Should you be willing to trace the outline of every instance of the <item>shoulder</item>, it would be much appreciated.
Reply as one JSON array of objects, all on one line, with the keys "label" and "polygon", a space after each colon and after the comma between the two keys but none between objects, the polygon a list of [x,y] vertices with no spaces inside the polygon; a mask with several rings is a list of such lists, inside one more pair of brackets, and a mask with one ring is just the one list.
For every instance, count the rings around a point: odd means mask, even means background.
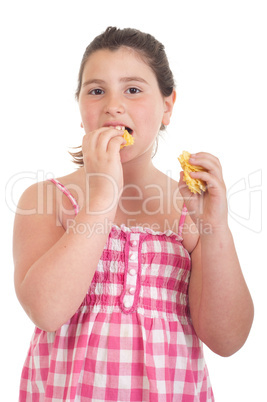
[{"label": "shoulder", "polygon": [[15,215],[13,231],[13,253],[15,266],[19,266],[23,265],[22,271],[25,272],[29,262],[41,250],[48,250],[45,248],[54,243],[63,235],[64,231],[63,227],[57,219],[55,203],[55,199],[51,194],[49,182],[44,181],[36,183],[27,188],[22,194],[17,205],[16,215]]},{"label": "shoulder", "polygon": [[[63,215],[74,215],[74,209],[73,205],[68,197],[50,180],[39,182],[32,185],[25,189],[21,196],[17,205],[17,215],[23,215],[25,216],[36,215],[56,218],[57,224],[60,222]],[[58,182],[72,195],[74,199],[81,198],[81,187],[76,177],[77,176],[76,171],[72,174],[54,179]]]},{"label": "shoulder", "polygon": [[[183,205],[183,198],[179,191],[178,184],[178,182],[174,179],[169,176],[158,170],[156,171],[154,187],[164,196],[166,205],[168,205],[168,211],[173,210],[171,211],[177,210],[181,210]],[[153,186],[153,183],[151,183],[151,186]]]},{"label": "shoulder", "polygon": [[36,214],[42,214],[51,208],[51,203],[53,200],[52,194],[49,188],[52,187],[52,183],[48,181],[43,181],[34,184],[25,189],[20,197],[19,201],[17,205],[17,214],[31,215]]}]

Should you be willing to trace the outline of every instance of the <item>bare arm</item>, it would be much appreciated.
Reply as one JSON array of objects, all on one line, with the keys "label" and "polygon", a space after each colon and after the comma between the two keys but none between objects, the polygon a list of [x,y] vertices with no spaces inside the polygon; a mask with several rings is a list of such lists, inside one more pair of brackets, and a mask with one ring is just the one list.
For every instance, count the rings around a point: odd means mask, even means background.
[{"label": "bare arm", "polygon": [[193,164],[205,167],[208,172],[197,172],[191,177],[199,178],[207,182],[207,190],[205,194],[192,194],[183,184],[181,179],[179,185],[192,219],[198,228],[200,235],[198,243],[191,254],[192,260],[192,270],[189,288],[189,302],[193,325],[200,339],[216,353],[224,356],[228,356],[236,352],[244,343],[249,333],[252,324],[254,311],[252,300],[243,276],[235,248],[233,238],[227,223],[227,213],[226,190],[222,176],[220,163],[214,156],[204,153],[198,153]]},{"label": "bare arm", "polygon": [[189,290],[189,294],[190,306],[193,324],[196,331],[201,340],[206,344],[216,353],[223,356],[228,356],[240,349],[246,340],[250,330],[253,318],[253,305],[250,294],[244,279],[239,263],[230,229],[227,229],[209,234],[201,235],[198,245],[191,255],[192,259],[192,271]]},{"label": "bare arm", "polygon": [[[57,329],[73,315],[83,301],[96,269],[109,233],[105,228],[114,220],[118,202],[118,195],[123,185],[123,178],[119,152],[121,144],[126,142],[117,130],[110,128],[102,128],[86,135],[83,142],[84,168],[84,177],[86,181],[91,174],[89,198],[74,220],[74,225],[87,225],[91,230],[89,237],[87,231],[83,234],[74,230],[66,231],[61,227],[56,226],[57,219],[56,212],[52,214],[44,213],[31,215],[17,214],[15,219],[14,232],[15,287],[18,298],[28,315],[37,326],[47,331],[53,331]],[[21,198],[19,205],[20,210],[37,209],[38,202],[44,202],[47,198],[46,185],[42,200],[38,200],[36,196],[38,185],[34,185],[25,192]],[[86,209],[89,201],[91,210],[98,214],[89,214]],[[95,227],[103,227],[103,230],[93,230]],[[110,178],[117,188],[116,192]],[[108,174],[109,178],[105,178]]]},{"label": "bare arm", "polygon": [[[18,298],[28,315],[37,326],[47,331],[53,331],[57,329],[73,315],[80,305],[89,287],[105,244],[109,232],[104,230],[107,226],[107,222],[112,221],[114,216],[114,209],[105,214],[89,215],[82,209],[74,220],[72,225],[89,225],[93,230],[94,224],[103,225],[103,231],[96,232],[92,230],[91,236],[88,236],[89,230],[82,234],[76,230],[65,231],[62,226],[56,226],[56,216],[47,214],[23,215],[18,214],[15,219],[14,236],[15,286]],[[26,191],[19,204],[20,209],[28,209],[35,197],[36,185]],[[91,203],[92,209],[97,206]]]}]

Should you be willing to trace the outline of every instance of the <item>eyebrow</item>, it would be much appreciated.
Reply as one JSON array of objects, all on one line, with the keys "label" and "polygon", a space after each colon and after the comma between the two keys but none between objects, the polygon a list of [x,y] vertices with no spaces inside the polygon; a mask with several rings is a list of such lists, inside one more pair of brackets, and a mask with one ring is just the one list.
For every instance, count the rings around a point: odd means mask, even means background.
[{"label": "eyebrow", "polygon": [[[144,79],[142,77],[134,76],[131,76],[127,77],[122,77],[120,80],[120,82],[130,82],[135,81],[143,83],[148,85],[148,82]],[[100,79],[92,79],[85,81],[82,85],[82,87],[84,87],[93,83],[96,84],[102,85],[105,84],[105,81]]]}]

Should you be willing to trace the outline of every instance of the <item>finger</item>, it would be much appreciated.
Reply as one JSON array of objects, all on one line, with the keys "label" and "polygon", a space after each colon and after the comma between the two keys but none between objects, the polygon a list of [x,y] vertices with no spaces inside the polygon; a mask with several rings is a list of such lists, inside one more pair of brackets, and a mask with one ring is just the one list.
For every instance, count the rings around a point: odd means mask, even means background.
[{"label": "finger", "polygon": [[211,172],[203,171],[199,171],[197,172],[190,172],[190,176],[194,179],[199,179],[204,181],[207,185],[207,190],[210,192],[217,189],[221,188],[222,183],[221,182],[215,175],[210,173]]},{"label": "finger", "polygon": [[219,159],[214,155],[207,152],[200,152],[196,153],[192,153],[190,156],[190,157],[197,158],[210,159],[215,161],[219,163],[220,163]]},{"label": "finger", "polygon": [[112,140],[116,138],[118,138],[119,139],[114,142],[117,143],[119,142],[120,146],[124,141],[123,135],[123,131],[115,128],[109,128],[109,130],[105,132],[101,133],[101,134],[98,141],[97,148],[101,155],[103,152],[107,152],[110,150],[109,146]]},{"label": "finger", "polygon": [[124,138],[122,134],[119,135],[114,137],[109,140],[107,147],[107,152],[112,154],[116,153],[120,153],[119,152],[121,148],[121,145],[123,145],[127,143],[127,142]]},{"label": "finger", "polygon": [[202,152],[202,155],[198,154],[196,156],[192,155],[189,160],[189,163],[193,166],[200,167],[214,175],[220,180],[223,180],[222,173],[222,168],[220,162],[218,158],[210,154],[205,154],[205,156],[204,157]]},{"label": "finger", "polygon": [[199,163],[203,161],[206,161],[211,163],[219,167],[221,166],[219,159],[215,156],[211,154],[202,152],[195,154],[191,154],[189,159],[191,162],[191,160],[196,162]]},{"label": "finger", "polygon": [[103,132],[107,131],[110,128],[106,127],[101,127],[103,128],[100,128],[91,132],[85,134],[83,138],[82,146],[83,152],[85,152],[89,150],[93,152],[96,150],[99,138],[99,135]]}]

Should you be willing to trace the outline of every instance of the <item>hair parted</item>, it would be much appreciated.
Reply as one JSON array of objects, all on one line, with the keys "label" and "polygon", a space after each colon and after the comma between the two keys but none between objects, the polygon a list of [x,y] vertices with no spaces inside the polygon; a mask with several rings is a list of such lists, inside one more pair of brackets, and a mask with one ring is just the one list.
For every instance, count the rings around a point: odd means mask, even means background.
[{"label": "hair parted", "polygon": [[[79,72],[77,89],[75,95],[77,100],[79,99],[82,83],[83,74],[85,65],[90,56],[91,55],[98,50],[105,49],[113,51],[117,50],[121,47],[127,47],[135,50],[153,71],[157,80],[161,94],[166,97],[171,95],[175,86],[174,78],[166,55],[164,45],[158,41],[155,37],[150,34],[142,32],[136,29],[130,28],[119,29],[115,27],[108,27],[103,33],[95,37],[95,39],[87,46],[82,59]],[[70,153],[74,158],[73,162],[79,165],[83,166],[83,159],[82,150],[74,153]],[[161,130],[165,130],[165,126],[162,123]],[[154,153],[155,156],[156,151]]]}]

